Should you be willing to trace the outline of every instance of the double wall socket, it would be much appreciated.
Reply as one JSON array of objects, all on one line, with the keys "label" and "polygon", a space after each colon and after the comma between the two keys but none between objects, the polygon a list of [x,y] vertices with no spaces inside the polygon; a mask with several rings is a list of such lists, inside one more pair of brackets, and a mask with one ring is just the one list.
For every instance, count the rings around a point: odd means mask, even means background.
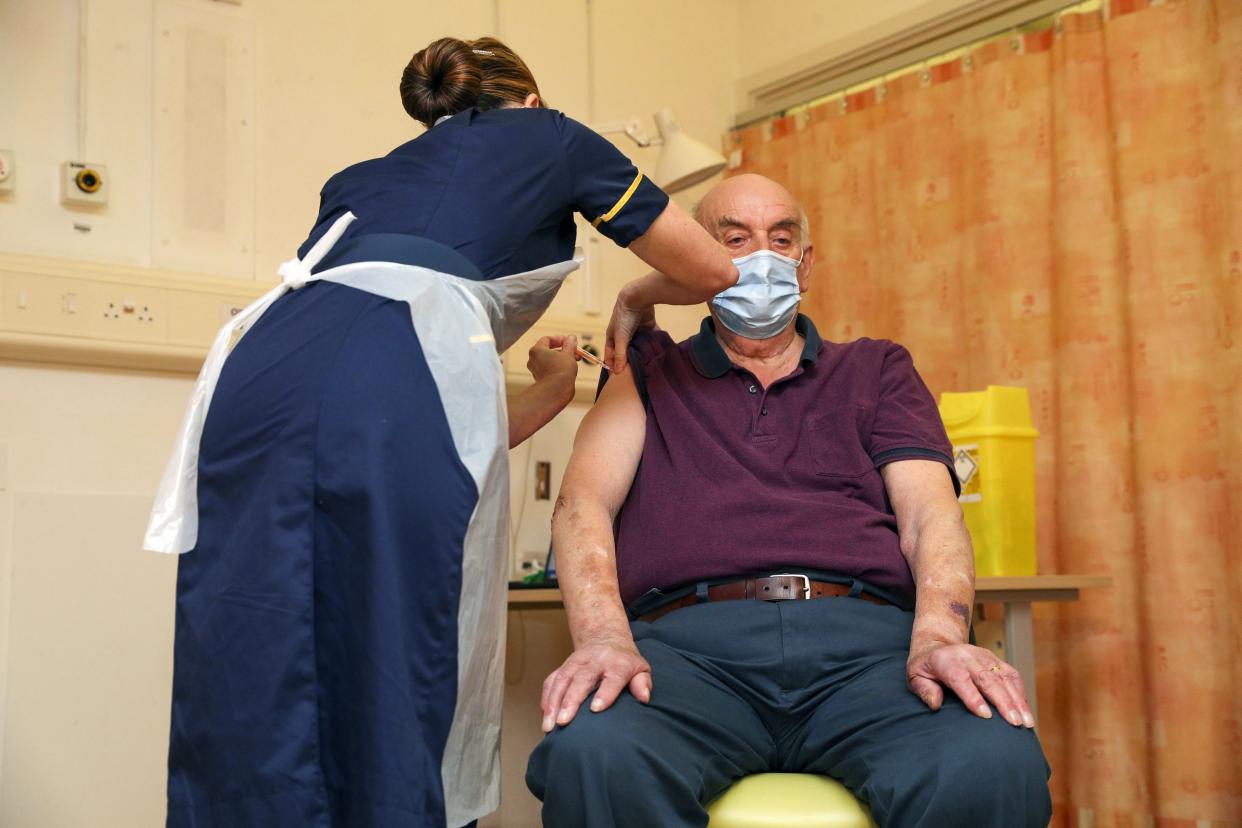
[{"label": "double wall socket", "polygon": [[0,327],[7,330],[48,335],[73,336],[142,342],[162,342],[167,339],[169,298],[167,291],[151,287],[117,284],[61,277],[9,277],[4,280],[3,300],[0,304]]}]

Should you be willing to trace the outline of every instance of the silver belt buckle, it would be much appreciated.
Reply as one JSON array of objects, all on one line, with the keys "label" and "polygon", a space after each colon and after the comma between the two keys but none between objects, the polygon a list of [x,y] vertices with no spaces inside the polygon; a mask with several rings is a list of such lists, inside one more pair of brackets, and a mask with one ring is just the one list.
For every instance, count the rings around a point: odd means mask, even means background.
[{"label": "silver belt buckle", "polygon": [[798,578],[802,580],[803,584],[802,590],[803,594],[802,596],[803,600],[809,600],[811,597],[811,582],[809,577],[804,574],[796,573],[779,573],[768,577],[777,578],[781,577],[794,578]]}]

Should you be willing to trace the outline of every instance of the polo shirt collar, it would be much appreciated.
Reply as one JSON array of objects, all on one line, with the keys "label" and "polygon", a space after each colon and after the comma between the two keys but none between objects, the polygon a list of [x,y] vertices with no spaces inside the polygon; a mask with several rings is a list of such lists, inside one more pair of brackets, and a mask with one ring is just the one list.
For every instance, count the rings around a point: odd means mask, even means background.
[{"label": "polo shirt collar", "polygon": [[[716,330],[713,318],[709,316],[703,319],[699,333],[692,336],[690,342],[695,367],[705,378],[714,379],[724,376],[734,365],[716,337]],[[795,324],[795,331],[805,339],[800,362],[804,364],[815,364],[823,341],[811,319],[803,314],[798,314]]]}]

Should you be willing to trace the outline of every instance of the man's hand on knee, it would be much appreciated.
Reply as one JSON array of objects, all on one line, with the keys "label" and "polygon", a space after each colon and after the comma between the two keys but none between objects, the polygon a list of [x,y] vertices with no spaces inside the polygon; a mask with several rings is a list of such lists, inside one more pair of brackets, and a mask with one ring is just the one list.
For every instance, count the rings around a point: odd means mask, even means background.
[{"label": "man's hand on knee", "polygon": [[943,702],[943,684],[953,690],[969,710],[982,718],[990,718],[992,714],[987,702],[991,702],[1009,723],[1034,728],[1034,720],[1029,707],[1021,677],[1017,670],[987,649],[968,644],[934,643],[911,651],[907,666],[909,688],[933,710],[938,710]]},{"label": "man's hand on knee", "polygon": [[543,732],[551,732],[556,725],[565,726],[573,719],[585,698],[598,686],[591,707],[592,712],[599,712],[611,706],[623,689],[628,688],[632,695],[644,704],[649,702],[652,690],[651,667],[641,655],[632,641],[606,640],[596,643],[587,643],[575,650],[560,667],[548,676],[543,685],[541,705],[543,717],[542,726]]}]

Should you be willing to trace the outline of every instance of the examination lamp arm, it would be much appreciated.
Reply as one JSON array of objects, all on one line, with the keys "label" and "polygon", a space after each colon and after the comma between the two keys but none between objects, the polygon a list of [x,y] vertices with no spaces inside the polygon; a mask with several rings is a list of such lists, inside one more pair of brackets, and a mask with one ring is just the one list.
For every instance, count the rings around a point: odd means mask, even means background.
[{"label": "examination lamp arm", "polygon": [[639,146],[644,148],[663,144],[663,138],[658,136],[653,138],[644,130],[639,119],[635,117],[625,121],[610,122],[591,126],[594,131],[602,135],[624,133]]}]

